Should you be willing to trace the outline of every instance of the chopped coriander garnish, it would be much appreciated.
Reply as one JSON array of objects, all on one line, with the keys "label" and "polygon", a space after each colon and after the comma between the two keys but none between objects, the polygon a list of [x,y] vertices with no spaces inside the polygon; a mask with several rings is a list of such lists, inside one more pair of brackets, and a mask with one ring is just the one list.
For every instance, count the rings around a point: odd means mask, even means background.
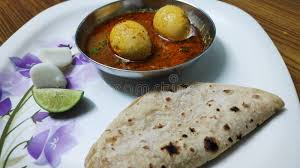
[{"label": "chopped coriander garnish", "polygon": [[93,47],[90,51],[90,53],[91,55],[95,55],[99,53],[105,46],[106,48],[107,42],[108,44],[107,40],[102,40],[97,43],[98,46],[97,47]]},{"label": "chopped coriander garnish", "polygon": [[107,40],[103,40],[98,42],[99,48],[104,48],[107,44]]},{"label": "chopped coriander garnish", "polygon": [[91,49],[90,52],[91,55],[95,55],[98,54],[100,50],[98,49],[100,48],[95,48],[95,47]]}]

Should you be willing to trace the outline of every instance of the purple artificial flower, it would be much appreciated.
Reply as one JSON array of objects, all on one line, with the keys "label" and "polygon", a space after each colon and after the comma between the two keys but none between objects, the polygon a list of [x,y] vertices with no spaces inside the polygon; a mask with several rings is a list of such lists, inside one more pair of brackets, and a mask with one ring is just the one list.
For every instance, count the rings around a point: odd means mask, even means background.
[{"label": "purple artificial flower", "polygon": [[30,155],[35,159],[38,159],[40,156],[43,150],[44,146],[44,144],[45,144],[48,137],[48,135],[50,131],[49,130],[45,130],[47,131],[44,131],[31,138],[27,145],[27,150]]},{"label": "purple artificial flower", "polygon": [[30,77],[29,72],[31,68],[32,67],[37,64],[42,62],[37,58],[39,57],[37,57],[32,54],[29,53],[27,54],[22,58],[16,57],[10,57],[10,59],[15,66],[17,71],[23,75],[24,76],[29,78]]},{"label": "purple artificial flower", "polygon": [[45,130],[41,131],[36,135],[32,137],[28,143],[27,148],[28,153],[36,160],[37,160],[37,164],[44,165],[48,164],[49,165],[54,168],[55,168],[59,165],[62,154],[68,151],[76,145],[76,141],[72,134],[74,127],[74,122],[65,123],[61,123],[57,125],[56,126],[51,119],[50,123],[54,124],[49,130],[49,128]]},{"label": "purple artificial flower", "polygon": [[73,57],[72,64],[75,65],[81,65],[86,64],[90,62],[88,58],[83,54],[80,54],[76,55]]},{"label": "purple artificial flower", "polygon": [[70,70],[70,71],[66,73],[66,78],[68,82],[67,87],[69,89],[78,89],[83,88],[86,84],[91,82],[93,81],[99,77],[98,71],[94,65],[90,63],[89,63],[78,66],[73,66]]},{"label": "purple artificial flower", "polygon": [[0,86],[0,116],[3,116],[9,113],[12,107],[12,104],[10,98],[4,98],[6,99],[2,100],[2,89]]},{"label": "purple artificial flower", "polygon": [[76,78],[74,81],[73,77],[69,76],[66,77],[67,83],[67,84],[66,88],[69,89],[76,89],[80,88],[80,86],[76,80]]},{"label": "purple artificial flower", "polygon": [[57,167],[60,162],[60,158],[63,153],[69,150],[73,147],[74,147],[76,143],[73,137],[69,134],[72,130],[73,129],[73,125],[65,125],[61,127],[48,139],[47,145],[46,143],[44,150],[45,156],[49,164],[53,167]]},{"label": "purple artificial flower", "polygon": [[18,72],[12,71],[6,71],[4,72],[0,72],[0,85],[2,89],[2,99],[3,99],[9,96],[22,96],[27,91],[30,86],[31,81],[29,78],[25,77]]},{"label": "purple artificial flower", "polygon": [[66,48],[72,49],[74,47],[70,44],[67,44],[61,43],[56,46],[62,48],[64,47],[68,47]]},{"label": "purple artificial flower", "polygon": [[39,111],[35,113],[31,118],[34,123],[41,122],[43,121],[41,120],[43,120],[49,116],[49,113],[47,112],[39,112]]},{"label": "purple artificial flower", "polygon": [[8,98],[4,99],[4,100],[0,102],[0,116],[3,116],[9,113],[12,107],[12,104],[10,99]]},{"label": "purple artificial flower", "polygon": [[37,45],[38,45],[38,48],[48,48],[63,47],[69,47],[67,48],[72,49],[75,45],[75,41],[72,39],[51,39],[53,40],[48,40],[46,41],[40,40]]}]

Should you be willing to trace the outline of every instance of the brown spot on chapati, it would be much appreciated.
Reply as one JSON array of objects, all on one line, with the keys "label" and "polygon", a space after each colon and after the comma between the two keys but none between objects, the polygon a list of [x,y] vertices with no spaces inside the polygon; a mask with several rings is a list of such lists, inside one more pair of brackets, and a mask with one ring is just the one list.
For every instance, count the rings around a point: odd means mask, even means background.
[{"label": "brown spot on chapati", "polygon": [[242,106],[245,108],[249,108],[250,106],[250,105],[245,103],[244,101],[242,104]]},{"label": "brown spot on chapati", "polygon": [[121,135],[123,135],[122,131],[119,129],[118,128],[118,133]]},{"label": "brown spot on chapati", "polygon": [[256,127],[259,127],[261,125],[258,123],[257,122]]},{"label": "brown spot on chapati", "polygon": [[190,85],[185,84],[181,84],[180,86],[184,88],[186,88]]},{"label": "brown spot on chapati", "polygon": [[250,123],[251,123],[255,120],[252,119],[250,119]]},{"label": "brown spot on chapati", "polygon": [[131,126],[134,124],[133,120],[134,119],[130,118],[128,120],[128,125]]},{"label": "brown spot on chapati", "polygon": [[248,129],[248,126],[247,123],[245,127]]},{"label": "brown spot on chapati", "polygon": [[210,87],[212,87],[211,83],[209,86]]},{"label": "brown spot on chapati", "polygon": [[229,136],[228,141],[232,143],[233,141],[231,137],[230,138]]},{"label": "brown spot on chapati", "polygon": [[143,149],[149,150],[150,149],[149,146],[145,145],[144,147],[143,145]]},{"label": "brown spot on chapati", "polygon": [[190,127],[189,129],[192,133],[196,132],[195,128]]},{"label": "brown spot on chapati", "polygon": [[218,109],[217,107],[216,111],[220,111],[219,107]]},{"label": "brown spot on chapati", "polygon": [[240,109],[238,107],[234,106],[230,108],[230,110],[236,112],[240,111]]},{"label": "brown spot on chapati", "polygon": [[154,129],[159,129],[164,127],[164,125],[160,123],[159,123],[152,128]]},{"label": "brown spot on chapati", "polygon": [[111,136],[113,137],[109,137],[105,139],[106,143],[111,143],[109,144],[114,145],[117,140],[117,136]]},{"label": "brown spot on chapati", "polygon": [[239,134],[235,137],[239,140],[243,139],[242,138],[242,134],[241,133]]},{"label": "brown spot on chapati", "polygon": [[178,146],[177,146],[171,142],[169,144],[162,147],[161,146],[161,150],[166,150],[170,156],[176,155],[179,154],[180,147]]},{"label": "brown spot on chapati", "polygon": [[195,149],[191,147],[192,148],[189,148],[191,152],[195,152]]},{"label": "brown spot on chapati", "polygon": [[171,98],[170,97],[166,97],[165,100],[169,102],[170,100],[171,102]]},{"label": "brown spot on chapati", "polygon": [[183,138],[187,138],[189,136],[187,134],[183,134],[182,136]]},{"label": "brown spot on chapati", "polygon": [[226,89],[222,91],[225,93],[228,94],[233,94],[233,90]]},{"label": "brown spot on chapati", "polygon": [[168,108],[167,104],[166,106],[165,104],[165,108]]},{"label": "brown spot on chapati", "polygon": [[261,98],[260,97],[260,95],[252,95],[252,98],[257,99]]},{"label": "brown spot on chapati", "polygon": [[181,116],[185,116],[185,113],[183,112],[182,111]]},{"label": "brown spot on chapati", "polygon": [[184,142],[183,146],[185,150],[187,147],[187,146]]},{"label": "brown spot on chapati", "polygon": [[208,118],[207,117],[207,116],[201,116],[200,119]]},{"label": "brown spot on chapati", "polygon": [[107,159],[106,157],[102,159],[101,162],[101,163],[105,165],[106,163],[106,165],[110,163],[109,162],[108,157]]},{"label": "brown spot on chapati", "polygon": [[164,165],[162,165],[161,168],[166,168],[166,166]]},{"label": "brown spot on chapati", "polygon": [[111,132],[111,129],[107,129],[104,131],[108,132]]},{"label": "brown spot on chapati", "polygon": [[179,127],[183,124],[179,124],[177,126]]},{"label": "brown spot on chapati", "polygon": [[214,115],[209,117],[211,119],[216,119],[218,118]]},{"label": "brown spot on chapati", "polygon": [[153,166],[150,162],[149,167],[149,168],[153,168]]},{"label": "brown spot on chapati", "polygon": [[227,124],[226,123],[223,127],[225,131],[226,129],[226,131],[230,130],[230,126]]},{"label": "brown spot on chapati", "polygon": [[204,147],[207,152],[217,152],[219,148],[218,143],[217,145],[217,140],[213,137],[205,137],[204,142]]},{"label": "brown spot on chapati", "polygon": [[199,123],[199,121],[197,120],[194,122]]},{"label": "brown spot on chapati", "polygon": [[110,148],[113,150],[115,150],[115,148],[113,147]]},{"label": "brown spot on chapati", "polygon": [[214,102],[214,100],[210,100],[206,103],[210,108],[212,106],[211,102]]}]

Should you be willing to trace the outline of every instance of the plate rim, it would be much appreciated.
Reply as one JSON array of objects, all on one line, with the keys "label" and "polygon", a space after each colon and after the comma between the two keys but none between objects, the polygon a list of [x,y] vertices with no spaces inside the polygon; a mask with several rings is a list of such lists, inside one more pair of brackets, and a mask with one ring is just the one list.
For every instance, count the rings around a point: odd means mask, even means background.
[{"label": "plate rim", "polygon": [[[44,17],[47,17],[47,13],[51,12],[52,11],[60,11],[61,9],[65,9],[69,7],[74,5],[75,7],[74,3],[76,3],[76,7],[81,8],[83,7],[78,7],[82,4],[88,7],[89,6],[86,2],[78,1],[66,1],[68,2],[63,2],[54,6],[51,7],[45,10],[31,19],[25,24],[17,31],[5,42],[3,44],[0,48],[0,52],[4,54],[5,49],[9,49],[8,47],[14,44],[9,44],[14,42],[14,40],[18,40],[19,36],[23,36],[21,35],[27,30],[24,28],[29,27],[30,29],[30,25],[38,24],[34,22],[36,22]],[[277,53],[280,57],[281,65],[283,62],[284,71],[287,71],[288,75],[289,81],[292,85],[289,86],[291,90],[291,94],[295,95],[299,103],[299,99],[297,95],[296,89],[286,65],[284,62],[282,57],[277,48],[269,36],[258,22],[250,15],[244,11],[239,8],[229,4],[222,2],[217,1],[219,2],[216,3],[221,3],[227,5],[228,5],[239,10],[255,21],[255,23],[259,25],[272,43]],[[88,1],[90,5],[95,4],[98,2],[94,2]],[[0,60],[6,59],[8,57],[4,55],[3,56],[1,56],[5,58],[0,58]],[[108,1],[110,2],[110,0],[105,0],[106,1],[101,3],[105,4]],[[300,109],[300,102],[297,107]],[[294,108],[290,110],[296,110],[296,108]],[[293,111],[293,113],[299,112],[297,111]],[[39,26],[43,27],[41,23]],[[1,70],[1,65],[0,67],[0,72]],[[63,13],[65,12],[61,12],[59,13]],[[25,41],[27,40],[29,39],[25,39]]]}]

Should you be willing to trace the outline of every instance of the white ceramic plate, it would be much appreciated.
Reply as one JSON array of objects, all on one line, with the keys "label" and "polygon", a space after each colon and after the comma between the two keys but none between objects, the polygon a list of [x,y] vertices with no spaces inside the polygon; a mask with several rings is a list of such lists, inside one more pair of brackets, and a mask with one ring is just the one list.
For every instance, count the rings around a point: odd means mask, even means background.
[{"label": "white ceramic plate", "polygon": [[[173,74],[169,77],[169,82],[201,81],[217,82],[255,87],[272,92],[282,97],[286,104],[286,109],[253,134],[245,138],[237,145],[217,159],[203,167],[226,168],[242,167],[247,168],[263,168],[267,167],[278,168],[286,167],[291,168],[300,167],[300,112],[299,101],[289,73],[278,51],[269,37],[259,24],[250,16],[241,10],[225,3],[211,0],[205,1],[188,1],[207,12],[215,22],[217,30],[217,37],[212,49],[194,65],[180,74]],[[10,134],[6,140],[0,162],[2,167],[5,158],[13,147],[22,141],[28,141],[27,148],[22,144],[13,151],[9,158],[7,167],[60,167],[65,168],[74,167],[83,167],[85,157],[90,147],[97,139],[106,127],[117,115],[123,109],[136,97],[134,91],[137,81],[133,85],[131,81],[121,80],[98,73],[90,63],[76,55],[74,70],[66,74],[73,83],[73,87],[81,89],[85,91],[84,103],[73,113],[77,115],[70,115],[58,118],[52,118],[46,113],[35,113],[39,108],[31,99],[16,117],[10,128],[12,128],[25,119],[29,118]],[[15,63],[19,63],[19,68],[13,65],[9,57],[22,57],[27,53],[37,55],[41,48],[63,44],[74,45],[73,36],[78,25],[85,16],[94,9],[108,3],[109,0],[101,1],[85,0],[83,1],[68,1],[50,8],[32,19],[21,28],[8,40],[0,47],[0,86],[2,90],[2,98],[0,97],[0,103],[8,99],[15,105],[30,84],[30,79],[26,77],[26,72],[34,62],[30,61],[31,56],[21,60],[14,59]],[[6,115],[0,119],[0,128],[1,132],[10,116]],[[167,79],[162,79],[149,82],[163,84]]]}]

